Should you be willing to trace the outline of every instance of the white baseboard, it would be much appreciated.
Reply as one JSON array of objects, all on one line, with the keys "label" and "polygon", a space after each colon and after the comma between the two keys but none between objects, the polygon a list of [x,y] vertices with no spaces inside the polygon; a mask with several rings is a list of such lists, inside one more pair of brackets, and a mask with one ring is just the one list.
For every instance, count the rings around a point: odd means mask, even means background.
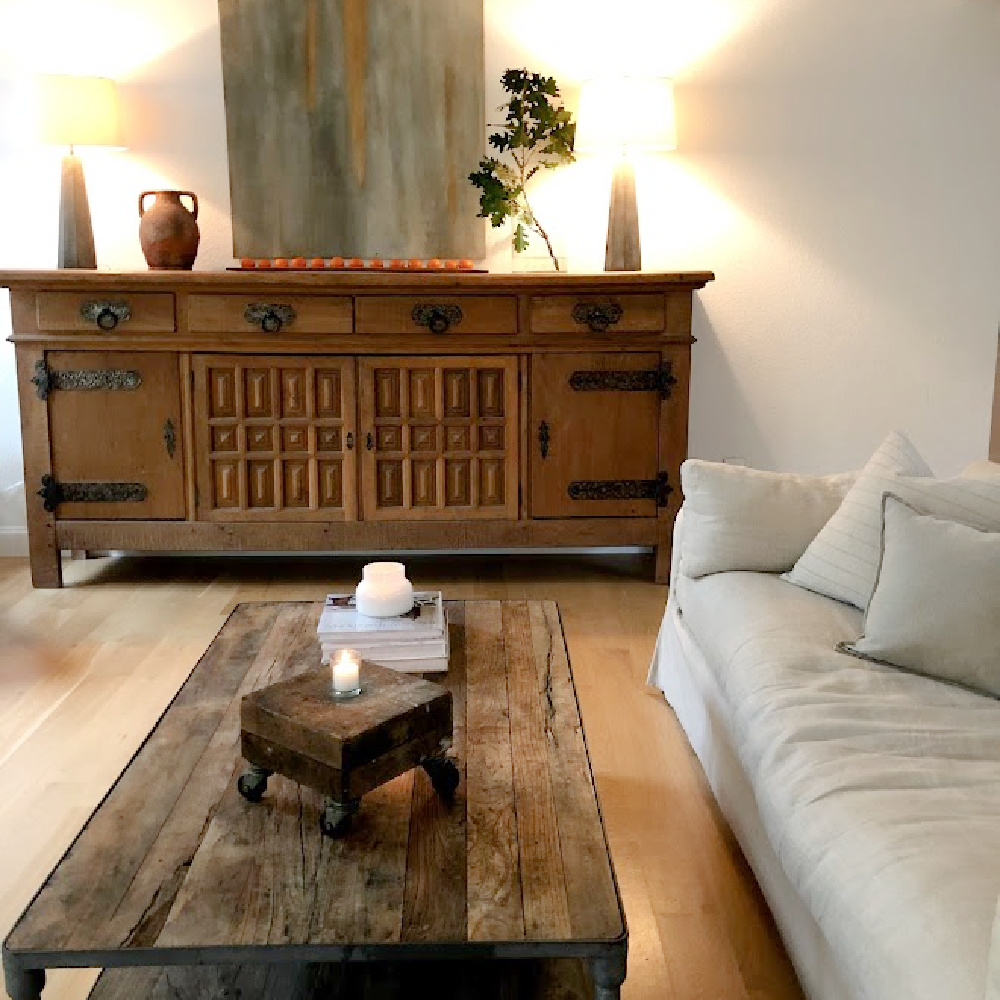
[{"label": "white baseboard", "polygon": [[28,536],[26,528],[15,526],[0,526],[0,557],[28,557]]}]

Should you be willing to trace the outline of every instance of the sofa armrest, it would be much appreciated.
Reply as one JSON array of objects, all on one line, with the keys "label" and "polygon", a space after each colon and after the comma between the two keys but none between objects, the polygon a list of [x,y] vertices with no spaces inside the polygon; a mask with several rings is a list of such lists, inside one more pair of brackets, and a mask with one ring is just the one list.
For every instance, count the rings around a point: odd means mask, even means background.
[{"label": "sofa armrest", "polygon": [[669,583],[672,589],[676,584],[680,573],[682,536],[684,515],[684,505],[682,504],[678,511],[674,523],[672,533],[671,563]]}]

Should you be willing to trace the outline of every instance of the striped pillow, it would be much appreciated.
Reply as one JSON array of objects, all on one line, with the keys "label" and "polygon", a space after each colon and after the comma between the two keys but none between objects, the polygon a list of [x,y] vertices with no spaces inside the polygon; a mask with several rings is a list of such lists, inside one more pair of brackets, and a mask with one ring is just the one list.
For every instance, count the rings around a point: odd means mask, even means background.
[{"label": "striped pillow", "polygon": [[934,475],[904,433],[893,430],[872,456],[837,510],[783,579],[804,588],[862,608],[866,607],[874,584],[880,548],[882,493],[890,488],[884,485],[887,478],[893,481],[891,491],[903,496],[894,480],[897,475],[928,477]]}]

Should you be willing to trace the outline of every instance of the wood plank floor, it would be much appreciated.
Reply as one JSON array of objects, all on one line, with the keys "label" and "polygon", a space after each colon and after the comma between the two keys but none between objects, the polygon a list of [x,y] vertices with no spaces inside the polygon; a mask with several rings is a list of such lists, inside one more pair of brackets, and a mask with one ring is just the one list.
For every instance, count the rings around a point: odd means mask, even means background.
[{"label": "wood plank floor", "polygon": [[[411,577],[421,589],[443,589],[449,598],[554,598],[560,606],[608,833],[630,929],[629,975],[621,995],[628,1000],[802,1000],[802,995],[760,893],[709,793],[702,773],[668,705],[644,682],[667,590],[653,583],[650,556],[464,557],[407,559]],[[360,576],[361,559],[263,558],[129,558],[67,561],[65,589],[33,592],[24,560],[0,559],[0,922],[3,937],[162,711],[236,603],[257,600],[318,600],[331,590],[349,590]],[[45,1000],[82,1000],[97,973],[71,969],[50,974]]]}]

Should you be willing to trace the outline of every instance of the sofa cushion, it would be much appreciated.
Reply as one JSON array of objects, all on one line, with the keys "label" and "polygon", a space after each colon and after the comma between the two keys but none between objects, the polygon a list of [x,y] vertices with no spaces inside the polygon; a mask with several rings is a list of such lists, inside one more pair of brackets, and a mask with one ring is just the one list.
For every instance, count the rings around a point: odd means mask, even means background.
[{"label": "sofa cushion", "polygon": [[926,515],[887,492],[883,497],[883,524],[880,559],[874,590],[865,615],[863,635],[852,643],[842,643],[838,648],[857,656],[875,659],[1000,697],[1000,532],[983,532],[966,525]]},{"label": "sofa cushion", "polygon": [[982,1000],[985,993],[991,931],[1000,880],[1000,702],[920,675],[842,655],[833,646],[856,635],[862,621],[859,611],[762,574],[725,573],[686,581],[683,619],[717,675],[732,716],[733,741],[752,784],[765,828],[784,870],[818,922],[857,997],[876,1000]]},{"label": "sofa cushion", "polygon": [[857,473],[828,476],[812,476],[764,471],[739,466],[689,459],[680,466],[686,523],[682,539],[682,571],[693,578],[717,572],[736,571],[782,572],[791,568],[840,505]]}]

